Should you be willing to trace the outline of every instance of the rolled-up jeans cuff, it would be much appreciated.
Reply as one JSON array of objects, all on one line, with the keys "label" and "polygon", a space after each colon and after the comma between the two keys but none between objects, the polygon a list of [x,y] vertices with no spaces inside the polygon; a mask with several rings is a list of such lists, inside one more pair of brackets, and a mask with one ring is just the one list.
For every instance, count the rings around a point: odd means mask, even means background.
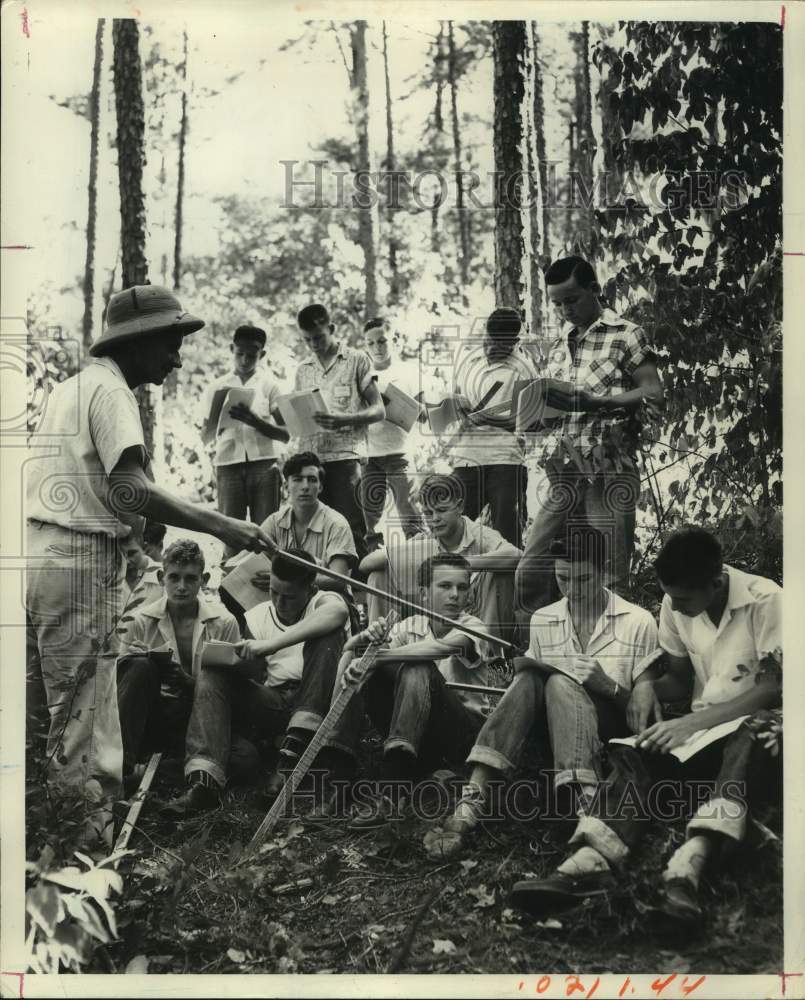
[{"label": "rolled-up jeans cuff", "polygon": [[203,757],[193,757],[186,761],[184,768],[184,774],[187,778],[193,771],[202,771],[210,775],[217,784],[222,788],[226,785],[226,774],[223,768],[215,762]]},{"label": "rolled-up jeans cuff", "polygon": [[717,797],[709,800],[701,805],[694,816],[687,825],[685,834],[689,837],[694,836],[703,831],[718,833],[738,842],[744,839],[746,827],[746,806],[742,803],[722,797]]},{"label": "rolled-up jeans cuff", "polygon": [[389,751],[399,749],[404,750],[416,757],[418,753],[417,749],[411,741],[401,737],[390,737],[385,740],[383,745],[384,753],[388,753]]},{"label": "rolled-up jeans cuff", "polygon": [[321,724],[322,720],[322,715],[302,709],[294,712],[288,724],[288,728],[295,728],[308,731],[316,732]]},{"label": "rolled-up jeans cuff", "polygon": [[516,769],[516,765],[513,763],[499,751],[490,747],[483,746],[475,744],[467,757],[466,763],[482,764],[493,768],[504,773],[507,777],[512,775]]},{"label": "rolled-up jeans cuff", "polygon": [[329,740],[325,743],[325,747],[334,749],[344,753],[353,758],[357,758],[357,751],[355,746],[337,740]]},{"label": "rolled-up jeans cuff", "polygon": [[584,816],[579,821],[569,843],[573,845],[578,844],[586,844],[596,850],[611,864],[620,865],[625,861],[629,853],[629,848],[614,831],[601,820],[596,817]]},{"label": "rolled-up jeans cuff", "polygon": [[601,781],[594,770],[586,769],[580,769],[566,769],[556,772],[554,778],[554,787],[558,788],[571,783],[587,785],[597,785]]}]

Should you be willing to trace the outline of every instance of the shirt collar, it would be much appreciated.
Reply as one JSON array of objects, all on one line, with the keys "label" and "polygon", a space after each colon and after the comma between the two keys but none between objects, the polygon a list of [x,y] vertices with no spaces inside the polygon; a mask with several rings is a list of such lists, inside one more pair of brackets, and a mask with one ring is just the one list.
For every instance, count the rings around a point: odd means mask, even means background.
[{"label": "shirt collar", "polygon": [[125,386],[130,392],[132,391],[125,378],[120,367],[114,359],[107,355],[93,359],[93,364],[101,366],[111,371]]},{"label": "shirt collar", "polygon": [[[324,527],[323,523],[325,515],[324,510],[324,506],[320,500],[317,509],[307,528],[309,530],[318,533],[322,532]],[[291,529],[293,522],[293,510],[292,506],[289,502],[282,509],[278,522],[280,526],[289,530]]]},{"label": "shirt collar", "polygon": [[[564,597],[558,601],[535,611],[534,617],[540,619],[539,624],[558,624],[570,619],[568,598]],[[604,588],[608,598],[603,613],[604,617],[614,617],[624,614],[628,614],[632,609],[630,604],[619,595]]]},{"label": "shirt collar", "polygon": [[749,587],[746,574],[732,567],[724,565],[724,569],[728,577],[729,586],[726,610],[734,610],[755,603],[756,599]]},{"label": "shirt collar", "polygon": [[[581,334],[577,335],[577,343],[581,342],[592,332],[601,327],[622,327],[626,321],[611,309],[605,307],[598,319],[594,322]],[[569,335],[576,327],[571,324],[565,324],[562,332],[566,340]]]}]

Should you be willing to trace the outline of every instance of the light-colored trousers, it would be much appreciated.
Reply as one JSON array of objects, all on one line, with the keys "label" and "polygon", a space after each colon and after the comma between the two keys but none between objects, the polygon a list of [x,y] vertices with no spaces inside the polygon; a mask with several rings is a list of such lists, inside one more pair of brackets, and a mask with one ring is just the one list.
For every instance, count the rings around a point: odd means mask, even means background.
[{"label": "light-colored trousers", "polygon": [[[94,828],[107,827],[106,809],[97,809],[103,798],[120,796],[123,757],[116,688],[117,625],[122,611],[122,587],[125,563],[116,540],[104,534],[77,532],[60,526],[33,521],[27,524],[26,621],[27,710],[28,739],[37,742],[37,731],[47,730],[45,750],[47,782],[64,793],[82,795],[92,810],[105,813],[91,820]],[[102,832],[107,840],[111,837],[111,827]]]}]

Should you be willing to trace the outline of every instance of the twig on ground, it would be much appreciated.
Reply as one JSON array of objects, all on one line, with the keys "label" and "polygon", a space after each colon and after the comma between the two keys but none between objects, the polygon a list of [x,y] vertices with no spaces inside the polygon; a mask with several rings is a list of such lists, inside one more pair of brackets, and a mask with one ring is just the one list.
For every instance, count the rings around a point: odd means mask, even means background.
[{"label": "twig on ground", "polygon": [[422,921],[427,911],[430,907],[441,894],[444,888],[438,886],[430,890],[420,904],[409,926],[398,950],[388,967],[387,971],[392,973],[398,972],[404,963],[410,951],[417,928]]}]

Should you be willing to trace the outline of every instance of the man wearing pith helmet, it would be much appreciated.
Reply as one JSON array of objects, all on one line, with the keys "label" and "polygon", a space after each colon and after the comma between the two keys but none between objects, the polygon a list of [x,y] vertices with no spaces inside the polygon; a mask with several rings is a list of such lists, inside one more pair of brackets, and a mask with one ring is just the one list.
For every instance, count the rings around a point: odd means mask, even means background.
[{"label": "man wearing pith helmet", "polygon": [[[103,333],[90,347],[91,360],[81,372],[54,387],[30,446],[34,456],[26,467],[26,637],[28,693],[28,737],[45,756],[47,781],[55,792],[80,795],[87,803],[86,838],[111,839],[110,813],[105,804],[120,792],[122,751],[115,682],[116,626],[122,614],[123,541],[146,518],[210,534],[239,551],[273,548],[260,528],[172,496],[153,482],[134,389],[147,383],[161,385],[172,369],[181,367],[180,352],[184,337],[204,327],[204,321],[186,312],[169,289],[144,284],[117,293],[110,299]],[[36,727],[47,736],[45,748],[35,737]]]}]

